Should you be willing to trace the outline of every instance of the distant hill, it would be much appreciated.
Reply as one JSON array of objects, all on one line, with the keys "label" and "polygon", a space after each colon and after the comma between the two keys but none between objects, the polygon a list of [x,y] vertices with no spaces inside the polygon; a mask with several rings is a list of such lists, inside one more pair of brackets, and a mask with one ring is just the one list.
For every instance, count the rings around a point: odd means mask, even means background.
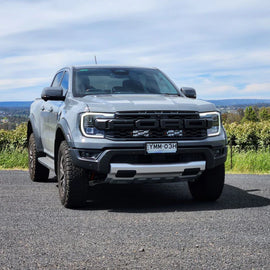
[{"label": "distant hill", "polygon": [[10,102],[0,102],[0,107],[5,108],[12,108],[10,107],[15,108],[13,107],[22,108],[29,108],[32,102],[33,101],[14,101]]},{"label": "distant hill", "polygon": [[206,100],[208,101],[215,104],[217,106],[240,106],[247,105],[247,106],[263,104],[270,105],[270,99],[223,99],[221,100]]},{"label": "distant hill", "polygon": [[[254,105],[260,105],[264,104],[268,106],[270,106],[270,99],[223,99],[221,100],[206,100],[208,101],[215,104],[217,106],[241,106],[241,107],[245,105],[249,106]],[[29,108],[32,102],[33,101],[13,101],[9,102],[0,102],[0,107],[5,108],[15,108],[13,107],[22,108]]]}]

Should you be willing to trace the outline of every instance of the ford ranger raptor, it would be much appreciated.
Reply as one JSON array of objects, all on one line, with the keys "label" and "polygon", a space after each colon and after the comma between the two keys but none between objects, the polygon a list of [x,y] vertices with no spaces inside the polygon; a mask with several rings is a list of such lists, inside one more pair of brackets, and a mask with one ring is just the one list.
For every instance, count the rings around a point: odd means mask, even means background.
[{"label": "ford ranger raptor", "polygon": [[44,181],[48,179],[50,170],[55,172],[58,182],[58,186],[61,203],[68,208],[82,207],[86,202],[89,190],[93,185],[108,183],[108,184],[165,183],[181,181],[187,181],[190,192],[194,199],[204,201],[215,201],[220,197],[224,184],[224,165],[227,156],[226,135],[221,119],[221,114],[213,104],[196,99],[196,91],[192,88],[186,87],[178,88],[161,70],[154,68],[131,67],[121,66],[95,66],[66,67],[56,73],[50,86],[43,89],[40,97],[33,102],[31,106],[27,132],[29,160],[29,171],[32,181]]}]

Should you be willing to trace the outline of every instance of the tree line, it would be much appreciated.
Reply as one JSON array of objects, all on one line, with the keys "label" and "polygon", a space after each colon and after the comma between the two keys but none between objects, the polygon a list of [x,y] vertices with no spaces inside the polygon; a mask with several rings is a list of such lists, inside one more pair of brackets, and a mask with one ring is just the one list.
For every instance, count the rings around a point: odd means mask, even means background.
[{"label": "tree line", "polygon": [[[266,150],[266,149],[270,150],[270,107],[264,107],[259,109],[255,107],[248,107],[244,110],[238,109],[236,113],[226,113],[222,115],[223,123],[226,130],[229,144],[240,151],[243,150],[256,150],[261,149]],[[27,128],[27,124],[24,123],[17,126],[16,130],[6,130],[0,129],[0,149],[13,149],[22,148],[26,147]]]},{"label": "tree line", "polygon": [[223,123],[229,124],[232,123],[242,123],[250,121],[253,122],[265,121],[269,121],[270,119],[270,107],[263,107],[259,108],[256,106],[249,106],[245,108],[245,110],[242,108],[238,108],[236,111],[232,112],[227,112],[222,114]]}]

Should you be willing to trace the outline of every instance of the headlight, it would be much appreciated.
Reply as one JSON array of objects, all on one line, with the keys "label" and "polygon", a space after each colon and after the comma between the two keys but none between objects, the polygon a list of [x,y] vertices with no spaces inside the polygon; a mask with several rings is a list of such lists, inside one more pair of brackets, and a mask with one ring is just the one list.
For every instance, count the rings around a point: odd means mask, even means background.
[{"label": "headlight", "polygon": [[210,136],[218,136],[220,134],[221,128],[221,117],[219,112],[207,112],[205,113],[200,113],[200,118],[205,119],[212,120],[212,127],[208,129],[207,130],[207,135]]},{"label": "headlight", "polygon": [[89,137],[100,138],[104,138],[104,132],[103,130],[99,130],[94,126],[95,120],[95,119],[99,118],[114,118],[114,114],[104,113],[83,113],[81,116],[81,131],[84,136]]}]

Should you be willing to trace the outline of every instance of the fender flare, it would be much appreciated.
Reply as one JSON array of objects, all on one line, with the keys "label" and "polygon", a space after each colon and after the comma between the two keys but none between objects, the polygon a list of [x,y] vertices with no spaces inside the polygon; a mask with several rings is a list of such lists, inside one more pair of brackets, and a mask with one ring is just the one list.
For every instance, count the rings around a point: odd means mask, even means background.
[{"label": "fender flare", "polygon": [[29,125],[31,125],[32,131],[33,132],[36,143],[37,151],[39,152],[43,152],[43,146],[39,130],[36,122],[35,117],[33,114],[30,114],[27,126],[27,143],[31,134],[31,131]]},{"label": "fender flare", "polygon": [[[62,139],[64,136],[64,138],[71,149],[74,145],[73,139],[70,128],[66,119],[62,118],[58,123],[56,127],[55,141],[54,148],[54,162],[55,172],[57,175],[57,170],[58,154],[58,150],[60,145],[60,141],[58,141],[59,137]],[[60,135],[59,133],[60,130]]]},{"label": "fender flare", "polygon": [[[58,123],[56,127],[56,135],[58,134],[57,133],[59,129],[61,130],[63,135],[69,146],[69,147],[73,148],[74,146],[74,142],[69,125],[66,119],[64,118],[62,118]],[[55,135],[55,140],[57,137],[57,135],[56,137]]]}]

